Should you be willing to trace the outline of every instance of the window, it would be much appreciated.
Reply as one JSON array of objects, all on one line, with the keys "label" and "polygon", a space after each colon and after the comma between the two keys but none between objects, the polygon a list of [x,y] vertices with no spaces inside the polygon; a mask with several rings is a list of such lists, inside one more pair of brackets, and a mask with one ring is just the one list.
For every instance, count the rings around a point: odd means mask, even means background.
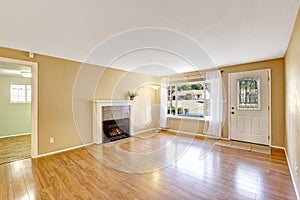
[{"label": "window", "polygon": [[209,111],[209,84],[203,81],[202,82],[183,82],[179,83],[171,84],[167,87],[168,97],[168,104],[167,102],[168,110],[168,115],[178,116],[197,117],[204,117]]},{"label": "window", "polygon": [[238,96],[237,101],[238,109],[241,110],[260,110],[260,78],[258,77],[254,77],[256,78],[245,78],[237,80]]},{"label": "window", "polygon": [[31,84],[23,83],[11,83],[10,86],[10,103],[31,103]]}]

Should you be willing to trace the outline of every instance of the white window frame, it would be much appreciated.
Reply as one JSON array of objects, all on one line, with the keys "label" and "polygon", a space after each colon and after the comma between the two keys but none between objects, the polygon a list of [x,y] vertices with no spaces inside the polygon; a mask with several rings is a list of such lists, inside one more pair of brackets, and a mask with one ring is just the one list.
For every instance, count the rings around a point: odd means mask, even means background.
[{"label": "white window frame", "polygon": [[[167,114],[167,117],[172,118],[176,118],[193,119],[197,119],[204,120],[205,114],[206,112],[205,107],[207,106],[204,106],[204,116],[202,117],[203,116],[198,117],[186,115],[178,115],[178,106],[177,99],[178,101],[177,92],[177,88],[178,84],[186,84],[197,83],[201,83],[204,88],[204,90],[206,90],[205,86],[206,88],[207,81],[201,80],[202,81],[198,80],[200,81],[195,81],[191,82],[185,81],[174,83],[170,83],[167,88],[169,87],[170,89],[169,93],[166,95],[170,96],[171,99],[172,97],[172,87],[175,86],[175,100],[171,100],[174,101],[175,101],[175,114],[173,115],[172,116],[171,111],[172,105],[170,105],[170,114]],[[205,91],[204,93],[204,99],[203,97],[204,104],[205,104],[207,100],[206,93]],[[168,103],[167,105],[167,111],[168,109]]]},{"label": "white window frame", "polygon": [[[12,82],[10,84],[10,103],[13,104],[22,104],[31,103],[32,97],[32,87],[31,83]],[[20,91],[18,88],[18,94],[17,99],[14,99],[15,94],[14,96],[12,92],[12,87],[13,85],[22,86],[24,85],[25,87],[25,100],[20,100]],[[30,97],[29,99],[28,92],[28,86],[30,86]]]}]

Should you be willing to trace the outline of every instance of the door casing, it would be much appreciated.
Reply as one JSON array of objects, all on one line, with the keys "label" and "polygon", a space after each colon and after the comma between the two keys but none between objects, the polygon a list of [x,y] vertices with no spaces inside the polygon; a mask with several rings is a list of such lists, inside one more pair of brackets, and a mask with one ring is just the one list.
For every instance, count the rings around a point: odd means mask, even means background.
[{"label": "door casing", "polygon": [[23,65],[31,67],[32,78],[31,83],[32,81],[32,93],[31,112],[31,157],[33,158],[37,158],[38,156],[38,64],[35,62],[26,61],[8,58],[2,57],[0,57],[0,62]]},{"label": "door casing", "polygon": [[228,116],[228,134],[230,141],[231,139],[231,108],[230,110],[231,104],[231,93],[230,95],[231,89],[231,78],[232,74],[247,73],[247,72],[262,71],[267,71],[268,75],[268,101],[269,99],[268,106],[269,106],[268,115],[269,120],[268,121],[268,145],[270,146],[272,145],[271,140],[272,142],[272,137],[271,132],[272,134],[271,125],[271,120],[272,122],[271,114],[272,110],[271,101],[271,80],[272,82],[271,75],[271,69],[262,69],[260,70],[254,70],[244,71],[238,72],[228,73],[228,110],[227,108]]}]

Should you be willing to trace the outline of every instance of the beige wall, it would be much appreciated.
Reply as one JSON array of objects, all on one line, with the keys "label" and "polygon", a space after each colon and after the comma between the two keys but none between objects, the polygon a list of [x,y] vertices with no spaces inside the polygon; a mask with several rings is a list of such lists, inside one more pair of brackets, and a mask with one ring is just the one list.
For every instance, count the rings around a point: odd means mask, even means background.
[{"label": "beige wall", "polygon": [[[76,133],[80,126],[74,124],[72,104],[74,89],[81,63],[40,55],[36,55],[34,59],[29,59],[27,52],[20,51],[4,48],[0,48],[0,56],[5,57],[31,61],[39,63],[39,119],[38,127],[39,133],[39,154],[67,148],[81,144],[82,139],[86,143],[91,142],[92,120],[90,100],[95,98],[82,93],[76,96],[80,96],[80,101],[85,102],[80,105],[82,113],[81,118],[84,122],[82,127],[84,127],[84,139]],[[148,86],[159,80],[154,77],[112,69],[108,69],[101,67],[92,66],[84,73],[83,77],[89,77],[93,74],[97,74],[94,79],[98,76],[102,75],[95,88],[96,94],[96,99],[126,99],[126,91],[137,89],[140,94],[136,99],[136,105],[135,116],[137,120],[135,127],[136,131],[147,129],[153,127],[153,111],[154,91]],[[246,64],[221,68],[225,71],[222,73],[225,87],[227,92],[227,81],[228,73],[233,72],[245,71],[259,69],[271,69],[272,77],[272,145],[284,146],[285,142],[284,127],[284,112],[283,59],[277,59],[268,61]],[[202,133],[203,127],[203,121],[197,121],[174,119],[170,120],[171,129],[179,130],[188,132],[192,129],[199,133]],[[228,127],[226,122],[223,131],[223,137],[228,137]],[[55,137],[55,144],[49,144],[49,137]]]},{"label": "beige wall", "polygon": [[[116,99],[127,99],[126,94],[127,90],[141,87],[141,94],[138,98],[142,99],[144,95],[148,95],[153,103],[153,91],[147,91],[147,87],[143,88],[142,85],[147,85],[151,82],[157,80],[154,77],[132,73],[128,73],[118,70],[106,70],[102,67],[90,66],[79,72],[81,63],[63,59],[40,55],[36,54],[34,59],[29,59],[27,52],[9,49],[0,47],[0,56],[3,57],[29,61],[38,63],[38,144],[38,155],[79,145],[91,142],[92,134],[92,105],[91,101],[94,97],[81,91],[75,94],[75,89],[82,86],[89,89],[89,86],[82,82],[78,83],[79,78],[85,79],[88,77],[89,79],[93,78],[98,80],[99,77],[89,77],[89,75],[95,74],[100,76],[103,72],[103,77],[99,80],[98,88],[92,85],[90,88],[97,89],[96,94],[96,98],[108,98],[112,97]],[[81,121],[80,127],[74,121],[73,114],[74,102],[78,102],[79,107],[76,111],[78,110],[83,112],[82,116],[79,121]],[[55,144],[49,144],[49,137],[55,137]],[[136,109],[144,109],[142,102],[136,106]],[[84,130],[82,135],[78,135],[78,129]],[[123,77],[119,80],[113,79],[115,74],[118,74],[117,78]],[[110,91],[111,88],[115,88],[113,95]],[[151,124],[146,126],[144,125],[144,129],[151,127]],[[135,115],[142,121],[143,119],[139,115]],[[143,127],[136,127],[142,131]],[[75,95],[75,99],[73,99],[73,91]],[[84,72],[79,75],[83,70]],[[127,76],[121,76],[125,74]],[[108,80],[106,83],[104,80]]]},{"label": "beige wall", "polygon": [[31,83],[31,79],[29,78],[0,75],[0,137],[5,136],[22,134],[31,132],[31,103],[10,103],[10,82],[21,83]]},{"label": "beige wall", "polygon": [[[150,76],[132,72],[128,72],[114,69],[108,67],[103,73],[99,81],[98,86],[96,92],[96,99],[128,99],[127,94],[128,91],[136,91],[139,95],[135,97],[134,110],[134,131],[140,131],[153,128],[155,127],[155,121],[154,117],[157,116],[155,112],[155,95],[154,91],[151,86],[159,83],[159,77]],[[158,93],[159,96],[159,90]]]},{"label": "beige wall", "polygon": [[[271,135],[272,141],[271,140],[272,145],[284,147],[285,143],[284,124],[284,74],[284,64],[283,59],[276,59],[267,61],[245,64],[219,68],[223,70],[222,77],[225,89],[225,93],[227,94],[226,99],[228,99],[228,75],[229,73],[246,71],[264,69],[271,69],[271,74],[272,80],[271,85],[272,89],[271,91],[272,95],[271,99],[272,103],[272,116],[271,125],[272,131]],[[170,118],[170,128],[175,130],[179,130],[188,132],[199,133],[203,133],[204,120],[185,120]],[[228,138],[228,128],[227,109],[226,112],[226,117],[222,133],[222,137]]]},{"label": "beige wall", "polygon": [[[222,76],[225,89],[227,96],[226,98],[228,99],[228,73],[247,71],[262,69],[271,69],[271,140],[271,144],[276,146],[285,147],[285,131],[284,127],[285,125],[284,109],[284,63],[283,59],[277,59],[273,60],[252,63],[221,68],[223,71]],[[227,118],[228,112],[226,109],[226,117],[223,129],[223,134],[222,132],[223,137],[228,137],[228,120]]]},{"label": "beige wall", "polygon": [[175,118],[171,118],[170,117],[169,122],[170,129],[175,130],[181,131],[184,132],[194,133],[198,133],[202,134],[203,132],[204,124],[204,120],[188,119]]},{"label": "beige wall", "polygon": [[288,49],[285,59],[285,81],[286,101],[286,105],[285,109],[286,113],[286,148],[288,157],[296,184],[298,192],[300,194],[300,177],[296,174],[295,170],[295,166],[300,164],[300,55],[300,15],[298,11],[298,14],[293,32]]}]

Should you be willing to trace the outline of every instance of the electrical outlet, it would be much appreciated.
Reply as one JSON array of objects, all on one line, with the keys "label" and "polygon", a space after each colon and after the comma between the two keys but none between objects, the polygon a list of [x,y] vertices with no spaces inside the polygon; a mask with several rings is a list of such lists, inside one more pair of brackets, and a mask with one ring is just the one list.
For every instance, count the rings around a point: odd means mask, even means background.
[{"label": "electrical outlet", "polygon": [[50,137],[50,141],[49,141],[51,144],[54,143],[54,137]]}]

